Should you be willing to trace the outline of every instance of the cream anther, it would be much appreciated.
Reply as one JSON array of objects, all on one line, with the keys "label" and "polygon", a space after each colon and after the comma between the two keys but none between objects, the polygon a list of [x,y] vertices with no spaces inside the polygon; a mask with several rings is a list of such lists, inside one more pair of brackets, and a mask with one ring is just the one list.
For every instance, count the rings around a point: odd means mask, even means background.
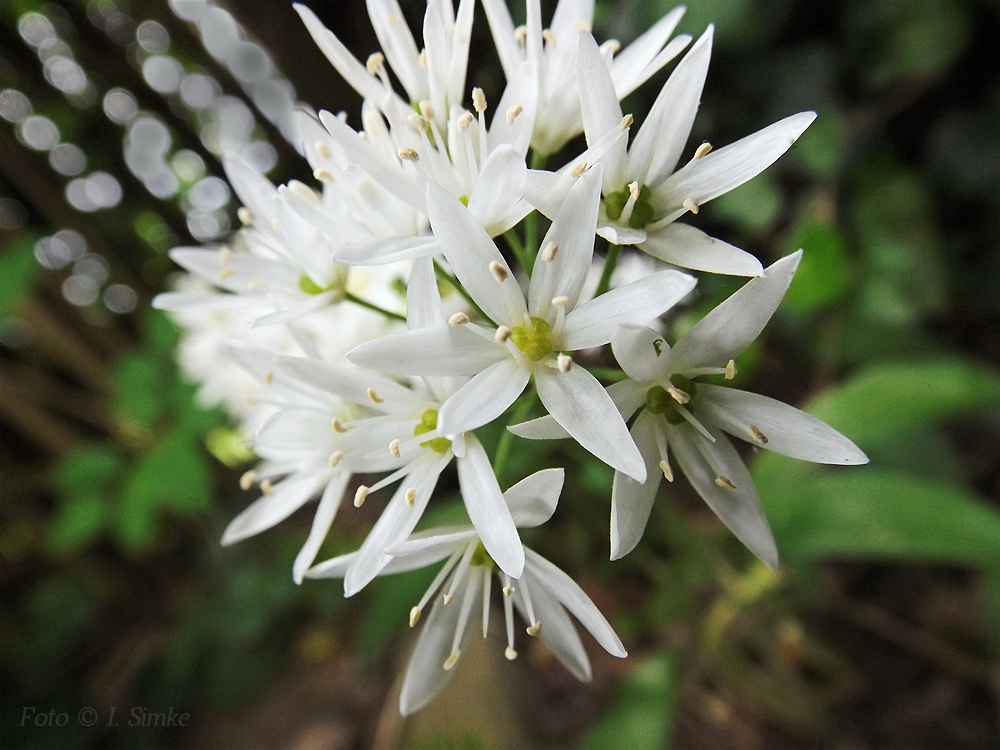
[{"label": "cream anther", "polygon": [[344,110],[340,110],[336,116],[339,121],[346,124],[348,117],[348,113]]},{"label": "cream anther", "polygon": [[369,74],[374,76],[378,74],[380,68],[383,66],[385,59],[384,55],[380,52],[375,52],[369,56],[366,62],[366,68]]},{"label": "cream anther", "polygon": [[421,616],[422,611],[419,607],[415,606],[411,608],[409,615],[409,627],[414,627],[418,622]]},{"label": "cream anther", "polygon": [[398,13],[392,13],[386,18],[387,22],[391,24],[394,23],[398,23],[403,20],[403,16]]},{"label": "cream anther", "polygon": [[668,382],[668,385],[665,389],[671,396],[674,400],[680,404],[686,404],[690,402],[690,395],[686,392],[674,386]]},{"label": "cream anther", "polygon": [[618,53],[621,48],[621,44],[618,40],[614,39],[610,39],[600,46],[603,48],[606,48],[610,50],[613,55]]},{"label": "cream anther", "polygon": [[590,24],[584,18],[579,18],[573,22],[572,26],[573,30],[586,32],[591,30]]},{"label": "cream anther", "polygon": [[666,480],[670,482],[674,482],[674,476],[670,464],[665,460],[660,460],[659,467],[663,473]]},{"label": "cream anther", "polygon": [[474,108],[480,114],[486,111],[487,107],[487,103],[485,95],[481,88],[477,87],[473,89],[472,96]]},{"label": "cream anther", "polygon": [[520,104],[509,107],[505,114],[505,119],[508,124],[512,124],[519,114],[523,111],[523,107]]},{"label": "cream anther", "polygon": [[507,660],[511,661],[517,658],[518,652],[509,646],[505,648],[504,654]]},{"label": "cream anther", "polygon": [[264,382],[270,385],[273,380],[274,373],[270,370],[265,373],[264,378]]},{"label": "cream anther", "polygon": [[748,425],[748,431],[754,439],[756,441],[762,445],[768,445],[769,440],[763,432],[755,425]]},{"label": "cream anther", "polygon": [[701,144],[696,150],[693,159],[696,160],[702,158],[712,150],[712,144],[706,141]]},{"label": "cream anther", "polygon": [[634,120],[632,113],[625,115],[622,119],[619,126],[620,130],[625,130],[633,124]]},{"label": "cream anther", "polygon": [[532,636],[536,636],[540,634],[542,624],[541,621],[536,621],[534,624],[526,628],[527,633]]},{"label": "cream anther", "polygon": [[640,191],[640,187],[638,181],[629,182],[628,187],[630,194],[633,199],[638,200]]},{"label": "cream anther", "polygon": [[586,161],[582,161],[575,167],[570,171],[570,175],[574,177],[578,177],[584,173],[588,169],[588,164]]},{"label": "cream anther", "polygon": [[227,268],[222,270],[219,274],[218,279],[219,281],[223,281],[232,276],[236,273],[235,270],[231,268]]},{"label": "cream anther", "polygon": [[219,256],[220,264],[225,265],[228,263],[231,257],[232,253],[231,249],[227,246],[222,246],[219,251]]},{"label": "cream anther", "polygon": [[260,484],[260,488],[263,493],[268,496],[273,495],[273,489],[271,481],[268,479],[264,479]]},{"label": "cream anther", "polygon": [[399,448],[400,444],[400,440],[397,438],[390,441],[389,446],[389,452],[392,457],[396,458],[400,458],[400,452]]},{"label": "cream anther", "polygon": [[419,160],[419,155],[417,151],[411,147],[401,147],[397,153],[400,158],[407,161],[416,162]]},{"label": "cream anther", "polygon": [[342,422],[336,417],[334,417],[331,422],[331,426],[333,430],[339,433],[343,433],[347,432],[347,428],[343,426]]},{"label": "cream anther", "polygon": [[418,104],[419,112],[429,120],[434,119],[435,112],[430,101],[428,100],[421,100]]},{"label": "cream anther", "polygon": [[262,286],[264,282],[259,279],[255,279],[248,283],[248,290],[252,291]]},{"label": "cream anther", "polygon": [[450,671],[454,667],[457,662],[459,658],[461,653],[459,649],[454,649],[451,653],[446,660],[443,665],[443,670]]},{"label": "cream anther", "polygon": [[373,403],[378,404],[382,403],[385,400],[377,394],[372,388],[367,388],[367,394],[369,398]]},{"label": "cream anther", "polygon": [[248,227],[252,225],[253,221],[253,216],[249,209],[245,207],[240,207],[237,212],[238,218],[243,225]]},{"label": "cream anther", "polygon": [[404,495],[404,499],[408,507],[413,507],[415,503],[416,495],[416,489],[411,487],[407,489]]},{"label": "cream anther", "polygon": [[453,600],[454,598],[451,594],[445,593],[443,596],[443,604],[446,605],[450,604]]},{"label": "cream anther", "polygon": [[355,495],[354,502],[354,506],[359,509],[364,503],[369,492],[369,488],[364,485],[360,485],[357,490]]},{"label": "cream anther", "polygon": [[551,262],[555,260],[557,254],[559,249],[558,243],[551,241],[542,249],[542,259],[547,262]]},{"label": "cream anther", "polygon": [[428,129],[429,125],[428,119],[419,114],[413,113],[408,116],[407,121],[413,128],[419,132],[424,132]]},{"label": "cream anther", "polygon": [[278,220],[276,218],[271,220],[271,225],[274,231],[281,231],[281,226]]},{"label": "cream anther", "polygon": [[737,373],[737,368],[736,364],[734,360],[730,360],[727,364],[725,370],[725,378],[729,380],[733,379]]},{"label": "cream anther", "polygon": [[500,325],[496,330],[494,335],[494,339],[499,343],[504,343],[510,338],[511,334],[511,330],[508,326]]},{"label": "cream anther", "polygon": [[509,276],[509,272],[507,268],[496,261],[490,261],[489,268],[490,272],[497,281],[501,283],[505,281]]},{"label": "cream anther", "polygon": [[332,453],[329,458],[329,463],[330,467],[335,467],[339,464],[342,459],[344,454],[342,450],[337,450]]},{"label": "cream anther", "polygon": [[549,29],[544,29],[542,32],[542,39],[548,44],[552,46],[556,46],[556,37],[553,32]]},{"label": "cream anther", "polygon": [[318,140],[314,144],[314,148],[316,152],[321,158],[326,159],[330,159],[332,155],[330,149],[324,141]]},{"label": "cream anther", "polygon": [[467,314],[463,312],[457,312],[449,317],[448,322],[451,326],[461,326],[471,322]]},{"label": "cream anther", "polygon": [[699,206],[693,199],[689,197],[682,202],[682,206],[693,214],[697,214],[699,211]]},{"label": "cream anther", "polygon": [[503,592],[504,596],[509,597],[513,596],[515,589],[513,586],[508,585],[503,587]]},{"label": "cream anther", "polygon": [[557,358],[558,369],[562,373],[567,373],[571,369],[573,361],[570,355],[564,354],[559,354]]},{"label": "cream anther", "polygon": [[333,176],[331,172],[324,168],[319,168],[313,171],[313,175],[316,180],[323,182],[328,182],[333,180]]},{"label": "cream anther", "polygon": [[735,485],[731,480],[724,476],[720,475],[715,478],[715,483],[719,486],[728,489],[733,490],[737,489]]},{"label": "cream anther", "polygon": [[566,306],[570,302],[569,297],[562,295],[551,298],[551,303],[554,307],[561,308]]},{"label": "cream anther", "polygon": [[240,488],[245,491],[250,489],[256,477],[256,470],[248,470],[240,477],[239,484]]},{"label": "cream anther", "polygon": [[421,69],[427,69],[427,56],[426,49],[422,49],[418,56],[418,64]]},{"label": "cream anther", "polygon": [[517,42],[521,43],[525,41],[527,36],[527,28],[524,24],[516,28],[514,32],[514,37]]},{"label": "cream anther", "polygon": [[288,186],[289,190],[298,196],[310,203],[315,204],[319,204],[319,197],[314,190],[300,181],[294,179],[289,181]]},{"label": "cream anther", "polygon": [[470,112],[466,112],[458,117],[456,124],[459,132],[465,132],[474,121],[474,117]]}]

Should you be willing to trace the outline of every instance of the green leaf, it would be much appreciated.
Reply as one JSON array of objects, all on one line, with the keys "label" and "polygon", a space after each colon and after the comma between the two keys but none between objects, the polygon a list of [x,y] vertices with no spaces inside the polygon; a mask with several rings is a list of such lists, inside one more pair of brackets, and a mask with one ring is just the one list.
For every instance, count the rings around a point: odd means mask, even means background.
[{"label": "green leaf", "polygon": [[800,226],[786,249],[788,254],[802,247],[804,252],[796,275],[782,303],[787,309],[803,311],[815,309],[840,300],[848,290],[848,273],[844,239],[838,228],[833,224],[809,218]]},{"label": "green leaf", "polygon": [[133,421],[148,429],[152,427],[168,407],[171,393],[170,370],[165,368],[158,359],[143,353],[131,353],[121,356],[114,365],[113,380],[113,407],[117,416],[128,421]]},{"label": "green leaf", "polygon": [[650,658],[633,669],[619,689],[611,706],[601,718],[591,733],[579,746],[581,750],[601,750],[607,748],[628,746],[631,750],[660,750],[669,745],[674,713],[679,695],[679,658],[676,653],[668,652]]},{"label": "green leaf", "polygon": [[118,452],[104,445],[84,449],[66,456],[59,461],[53,474],[53,483],[59,493],[69,495],[106,490],[120,478],[126,463]]},{"label": "green leaf", "polygon": [[86,489],[64,499],[47,532],[47,542],[49,550],[57,555],[69,553],[77,550],[98,537],[106,525],[107,505],[104,495]]},{"label": "green leaf", "polygon": [[0,252],[0,323],[11,317],[22,298],[30,292],[40,269],[34,257],[34,242],[26,239]]},{"label": "green leaf", "polygon": [[[781,553],[787,557],[804,558],[838,557],[889,558],[980,565],[995,565],[1000,549],[1000,514],[958,486],[931,481],[903,473],[868,467],[836,471],[797,485],[790,485],[777,494],[768,494],[765,504]],[[782,503],[787,506],[778,513],[772,513]]]},{"label": "green leaf", "polygon": [[781,197],[770,173],[764,172],[746,183],[714,200],[712,205],[715,216],[727,218],[740,226],[756,232],[761,232],[773,223],[781,207]]}]

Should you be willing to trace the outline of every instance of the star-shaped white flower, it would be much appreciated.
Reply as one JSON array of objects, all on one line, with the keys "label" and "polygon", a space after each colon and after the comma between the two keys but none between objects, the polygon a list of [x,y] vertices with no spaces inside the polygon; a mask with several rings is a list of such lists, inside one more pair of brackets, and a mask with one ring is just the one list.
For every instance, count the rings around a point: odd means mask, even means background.
[{"label": "star-shaped white flower", "polygon": [[[695,489],[734,533],[770,567],[777,567],[777,549],[747,468],[724,433],[728,433],[763,448],[808,461],[842,465],[864,464],[869,460],[849,439],[810,415],[773,399],[731,388],[695,382],[700,375],[736,373],[733,359],[756,339],[782,300],[801,258],[801,250],[771,265],[763,276],[750,281],[682,336],[672,349],[660,333],[649,328],[623,327],[612,341],[613,352],[629,378],[608,388],[626,419],[642,408],[630,430],[650,475],[641,483],[617,471],[612,496],[611,557],[616,560],[631,551],[642,536],[662,476],[672,481],[671,454]],[[517,435],[534,438],[566,437],[549,416],[510,428]]]},{"label": "star-shaped white flower", "polygon": [[[515,606],[528,624],[527,634],[539,637],[575,677],[586,682],[592,677],[589,659],[567,612],[572,613],[607,651],[620,659],[628,655],[613,629],[586,594],[566,573],[532,550],[524,548],[526,561],[522,577],[515,580],[501,572],[486,552],[475,529],[471,525],[431,528],[387,549],[382,575],[412,570],[447,560],[420,601],[410,611],[410,627],[418,623],[425,607],[434,599],[433,607],[415,646],[405,677],[400,700],[400,710],[404,717],[420,709],[432,700],[450,678],[476,622],[473,614],[481,610],[482,634],[487,637],[490,614],[491,577],[496,574],[502,586],[506,628],[506,658],[516,659],[513,612]],[[510,488],[503,496],[517,527],[528,528],[544,524],[554,512],[563,483],[564,469],[549,469],[535,473]],[[340,578],[352,566],[356,552],[321,563],[306,573],[309,578]]]},{"label": "star-shaped white flower", "polygon": [[591,263],[600,186],[600,168],[584,173],[570,192],[541,244],[526,298],[499,250],[463,204],[432,184],[427,191],[430,221],[452,270],[494,325],[479,325],[464,317],[442,325],[385,337],[357,347],[347,354],[353,363],[388,373],[410,375],[474,376],[442,406],[439,427],[447,435],[472,430],[499,417],[523,391],[532,375],[542,403],[579,443],[603,461],[640,481],[645,479],[645,467],[614,404],[598,381],[586,369],[574,365],[569,352],[607,344],[619,324],[652,321],[689,293],[696,283],[694,277],[675,271],[663,271],[578,305],[579,297]]}]

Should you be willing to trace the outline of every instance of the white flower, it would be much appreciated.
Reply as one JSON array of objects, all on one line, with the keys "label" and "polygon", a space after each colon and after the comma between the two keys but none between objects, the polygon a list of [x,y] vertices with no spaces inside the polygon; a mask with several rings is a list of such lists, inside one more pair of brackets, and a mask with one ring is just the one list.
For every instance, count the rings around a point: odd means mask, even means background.
[{"label": "white flower", "polygon": [[[646,328],[623,327],[612,341],[613,352],[629,378],[608,388],[626,419],[643,407],[631,430],[650,476],[640,483],[617,471],[612,496],[611,557],[616,560],[631,551],[642,536],[662,476],[673,481],[670,451],[688,479],[713,510],[752,551],[772,568],[777,566],[777,550],[748,470],[724,433],[728,433],[766,449],[813,462],[846,465],[867,463],[868,459],[850,440],[815,418],[795,408],[769,398],[731,388],[694,382],[702,374],[735,374],[733,361],[759,334],[782,300],[802,256],[800,251],[771,265],[763,276],[751,280],[682,336],[672,349],[659,332]],[[566,437],[549,417],[509,428],[517,435],[535,438]]]},{"label": "white flower", "polygon": [[[388,549],[382,574],[412,570],[447,560],[420,601],[410,610],[410,626],[414,626],[433,597],[433,607],[417,642],[406,673],[400,699],[400,712],[407,716],[428,704],[448,681],[475,624],[475,614],[481,611],[482,634],[488,636],[491,583],[494,572],[502,585],[506,630],[506,658],[516,659],[513,617],[514,605],[528,624],[527,634],[539,637],[576,678],[587,682],[592,675],[589,660],[566,610],[573,614],[608,652],[621,659],[627,655],[619,638],[588,596],[566,573],[530,549],[523,549],[526,560],[523,575],[516,581],[500,571],[485,550],[475,529],[470,526],[438,527],[418,533]],[[535,473],[510,488],[503,496],[518,528],[536,527],[547,521],[554,512],[563,483],[563,469],[549,469]],[[306,573],[312,579],[344,576],[357,552],[323,562]]]},{"label": "white flower", "polygon": [[[538,107],[531,142],[532,149],[542,154],[554,153],[583,129],[580,106],[580,93],[588,88],[589,83],[578,84],[575,70],[576,36],[591,30],[594,12],[594,0],[559,0],[550,28],[542,30],[540,0],[526,0],[526,26],[515,29],[505,0],[482,0],[507,80],[514,83],[522,73],[523,63],[530,62],[537,76]],[[678,54],[690,41],[690,36],[681,35],[666,44],[686,9],[679,7],[668,13],[618,55],[619,43],[612,40],[601,47],[605,65],[614,84],[616,102],[629,94]]]},{"label": "white flower", "polygon": [[457,325],[441,325],[389,336],[361,345],[347,354],[354,363],[388,373],[412,375],[474,376],[441,407],[439,429],[446,435],[472,430],[497,418],[519,397],[532,375],[542,403],[582,446],[610,465],[642,481],[646,470],[621,418],[605,390],[586,369],[574,365],[568,352],[608,344],[619,323],[652,321],[685,296],[694,287],[696,279],[676,271],[664,271],[602,295],[584,304],[577,304],[591,263],[600,181],[600,168],[584,173],[570,192],[542,242],[526,298],[501,253],[462,203],[432,185],[427,189],[430,220],[452,270],[494,325],[480,325],[463,320]]}]

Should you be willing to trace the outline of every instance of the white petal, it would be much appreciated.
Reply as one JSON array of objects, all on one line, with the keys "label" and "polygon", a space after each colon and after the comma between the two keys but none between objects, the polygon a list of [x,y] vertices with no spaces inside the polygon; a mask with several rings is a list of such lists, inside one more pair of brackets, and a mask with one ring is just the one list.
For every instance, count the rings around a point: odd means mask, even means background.
[{"label": "white petal", "polygon": [[[592,677],[591,667],[588,656],[574,625],[563,607],[534,577],[528,579],[532,594],[532,608],[535,616],[542,625],[539,637],[552,653],[575,678],[583,682],[589,682]],[[525,622],[528,617],[521,588],[515,583],[514,603]]]},{"label": "white petal", "polygon": [[336,557],[320,563],[306,571],[304,578],[342,578],[358,553],[354,552]]},{"label": "white petal", "polygon": [[406,298],[407,316],[407,326],[409,330],[424,328],[441,324],[443,320],[440,295],[438,288],[432,258],[426,257],[417,260],[412,264],[407,282],[407,294]]},{"label": "white petal", "polygon": [[530,378],[530,371],[509,357],[486,368],[462,386],[442,404],[438,418],[438,431],[443,435],[453,435],[475,429],[491,422],[502,414],[521,395]]},{"label": "white petal", "polygon": [[411,259],[431,256],[440,252],[440,247],[436,239],[430,236],[418,235],[417,236],[397,237],[381,239],[369,242],[348,244],[338,248],[332,256],[332,260],[352,265],[385,265]]},{"label": "white petal", "polygon": [[644,462],[629,434],[624,422],[611,398],[594,376],[581,366],[573,366],[565,373],[543,367],[536,368],[535,375],[539,397],[554,418],[581,445],[607,464],[641,481],[646,480]]},{"label": "white petal", "polygon": [[245,164],[240,158],[227,154],[223,159],[223,166],[229,180],[242,203],[251,213],[254,223],[265,232],[270,232],[272,223],[275,218],[274,207],[274,198],[277,193],[275,186],[258,172]]},{"label": "white petal", "polygon": [[681,39],[674,39],[669,46],[677,48],[666,54],[661,54],[661,48],[676,28],[686,9],[684,6],[678,6],[665,15],[646,31],[613,58],[612,69],[619,99],[623,98],[633,91],[682,49],[688,43]]},{"label": "white petal", "polygon": [[368,74],[365,66],[358,62],[350,52],[331,31],[326,28],[309,8],[304,5],[296,3],[292,5],[300,15],[315,43],[342,77],[364,98],[378,98],[384,94],[384,90],[378,79]]},{"label": "white petal", "polygon": [[[719,405],[736,418],[759,429],[769,441],[761,447],[795,458],[824,464],[855,465],[868,463],[868,458],[853,442],[823,422],[804,412],[782,402],[760,395],[726,387],[699,384],[699,396]],[[719,427],[744,440],[749,440],[750,436],[721,420],[713,420]]]},{"label": "white petal", "polygon": [[620,326],[611,342],[612,350],[623,371],[634,381],[645,383],[658,379],[665,371],[670,360],[670,349],[662,333],[644,326]]},{"label": "white petal", "polygon": [[732,245],[715,238],[689,225],[678,223],[671,223],[659,228],[648,231],[646,240],[638,248],[652,256],[681,267],[713,273],[746,276],[760,276],[764,273],[761,263],[752,255]]},{"label": "white petal", "polygon": [[[645,402],[647,386],[630,379],[611,384],[606,390],[622,417],[626,420]],[[509,426],[508,430],[514,434],[527,439],[563,439],[572,437],[552,416],[550,415]]]},{"label": "white petal", "polygon": [[410,375],[443,375],[447,376],[474,375],[501,360],[511,358],[504,346],[487,340],[463,327],[444,324],[436,327],[425,328],[385,336],[360,345],[347,353],[347,358],[356,365],[388,373]]},{"label": "white petal", "polygon": [[509,81],[513,76],[515,71],[524,57],[515,36],[515,29],[505,0],[484,0],[482,2],[505,76]]},{"label": "white petal", "polygon": [[499,567],[510,576],[516,578],[522,574],[524,563],[524,551],[510,512],[499,488],[491,463],[478,439],[471,433],[466,436],[466,455],[457,461],[459,483],[467,512],[486,550]]},{"label": "white petal", "polygon": [[297,584],[301,584],[306,572],[312,564],[331,526],[340,504],[345,489],[350,478],[350,474],[346,472],[338,472],[329,482],[321,498],[316,511],[308,538],[295,559],[293,566],[293,579]]},{"label": "white petal", "polygon": [[487,159],[468,199],[468,209],[491,237],[504,232],[511,227],[505,225],[507,217],[521,198],[524,179],[527,170],[523,156],[519,154],[509,145],[502,145],[493,150]]},{"label": "white petal", "polygon": [[586,594],[573,579],[552,563],[532,550],[526,548],[526,555],[531,567],[532,574],[594,637],[607,652],[619,658],[625,658],[627,654],[620,640],[609,623]]},{"label": "white petal", "polygon": [[329,306],[334,302],[335,292],[325,292],[313,295],[286,307],[282,307],[274,312],[260,316],[253,321],[252,327],[256,328],[293,322],[311,313]]},{"label": "white petal", "polygon": [[[609,69],[592,35],[588,33],[579,33],[577,43],[577,73],[585,135],[588,145],[595,143],[600,137],[618,127],[622,119],[622,113]],[[625,183],[624,169],[626,164],[627,143],[623,138],[602,157],[604,167],[604,192],[619,190]]]},{"label": "white petal", "polygon": [[[538,73],[534,62],[527,60],[519,65],[510,79],[497,105],[488,134],[488,143],[491,150],[508,143],[522,158],[528,153],[537,112],[538,100]],[[519,105],[523,109],[511,124],[507,122],[505,114],[511,108]]]},{"label": "white petal", "polygon": [[[338,395],[357,404],[362,404],[377,411],[393,412],[405,408],[419,408],[424,400],[412,391],[378,374],[308,358],[284,356],[275,359],[278,366],[285,372],[300,381],[315,388]],[[383,399],[383,403],[373,403],[368,394],[369,389],[373,390]]]},{"label": "white petal", "polygon": [[[567,309],[575,308],[592,262],[594,243],[594,231],[600,200],[602,168],[598,165],[583,174],[573,186],[555,217],[552,224],[541,243],[529,288],[528,307],[531,314],[546,317],[554,296],[568,297]],[[553,261],[544,260],[545,250],[553,242],[558,248]]]},{"label": "white petal", "polygon": [[[772,569],[778,566],[778,553],[758,495],[744,463],[723,433],[717,430],[710,430],[717,441],[711,444],[686,424],[669,430],[669,443],[678,464],[691,484],[725,524],[747,547]],[[736,489],[722,487],[715,481],[719,477],[695,446],[694,440],[701,441],[702,448],[712,456],[726,478],[735,485]]]},{"label": "white petal", "polygon": [[273,486],[271,494],[265,494],[249,506],[228,524],[221,540],[222,545],[229,545],[257,534],[272,527],[292,514],[313,497],[325,481],[326,477],[309,474],[302,476],[294,476],[286,479]]},{"label": "white petal", "polygon": [[658,466],[660,459],[655,433],[658,416],[644,410],[636,419],[630,432],[645,461],[648,479],[640,484],[621,472],[615,473],[612,495],[611,520],[611,560],[617,560],[629,553],[639,542],[644,532],[662,477]]},{"label": "white petal", "polygon": [[696,279],[688,274],[670,270],[662,271],[630,284],[609,291],[575,309],[566,316],[564,333],[560,343],[568,350],[584,349],[608,343],[621,324],[643,324],[656,318],[685,297],[695,287]]},{"label": "white petal", "polygon": [[696,161],[689,170],[683,169],[670,178],[656,191],[657,195],[668,196],[667,204],[678,207],[685,200],[690,199],[700,205],[748,181],[769,166],[786,151],[813,121],[816,116],[816,112],[804,112],[786,118],[732,144],[714,151]]},{"label": "white petal", "polygon": [[[432,183],[427,187],[427,211],[434,232],[453,271],[484,312],[497,323],[508,323],[521,320],[526,309],[523,295],[511,270],[491,239],[466,207],[440,187]],[[498,281],[490,269],[495,262],[507,273],[502,281]]]},{"label": "white petal", "polygon": [[764,276],[752,279],[692,327],[675,345],[672,352],[674,370],[680,372],[690,368],[709,366],[723,366],[743,352],[758,336],[782,300],[801,259],[801,250],[772,264],[766,271]]},{"label": "white petal", "polygon": [[645,229],[636,229],[615,224],[608,221],[605,216],[599,222],[596,233],[612,244],[621,245],[635,245],[644,242],[647,238],[647,233]]},{"label": "white petal", "polygon": [[367,0],[368,12],[378,40],[393,71],[399,79],[407,93],[410,101],[419,101],[428,97],[426,75],[419,62],[419,53],[402,11],[396,0]]},{"label": "white petal", "polygon": [[564,483],[565,469],[557,468],[538,471],[517,483],[505,492],[504,496],[515,524],[519,528],[530,528],[538,526],[546,522],[554,512]]},{"label": "white petal", "polygon": [[408,557],[416,555],[420,555],[436,559],[443,559],[449,556],[460,547],[465,548],[465,543],[478,536],[474,528],[467,526],[450,526],[448,527],[438,527],[412,535],[405,541],[387,548],[386,553],[395,557]]}]

